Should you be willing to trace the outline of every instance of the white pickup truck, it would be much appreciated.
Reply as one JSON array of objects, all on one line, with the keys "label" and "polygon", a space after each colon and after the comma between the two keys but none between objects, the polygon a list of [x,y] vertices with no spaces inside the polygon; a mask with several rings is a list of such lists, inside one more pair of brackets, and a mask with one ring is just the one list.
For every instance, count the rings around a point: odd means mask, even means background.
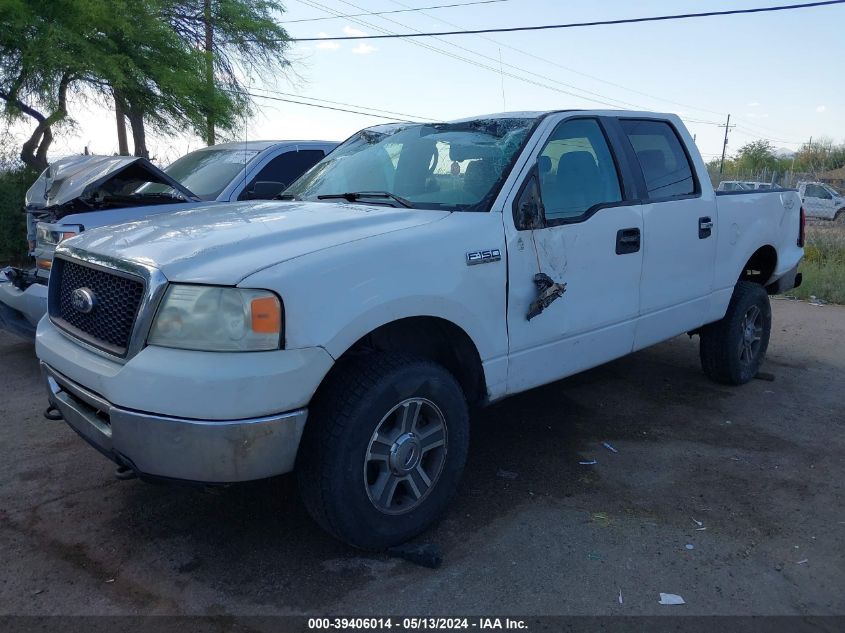
[{"label": "white pickup truck", "polygon": [[59,244],[49,286],[49,316],[38,323],[37,342],[53,418],[59,416],[103,454],[143,478],[222,483],[259,479],[295,470],[305,504],[318,523],[335,536],[360,548],[381,548],[408,540],[436,520],[457,488],[468,450],[470,409],[570,375],[684,333],[698,333],[704,373],[718,382],[737,386],[752,379],[764,358],[772,326],[768,293],[782,292],[801,282],[796,270],[803,255],[803,211],[795,190],[739,191],[716,196],[689,133],[675,115],[612,111],[559,111],[492,115],[439,124],[389,124],[356,133],[287,189],[284,201],[246,202],[183,211],[76,236]]},{"label": "white pickup truck", "polygon": [[832,187],[821,182],[799,182],[797,186],[798,193],[801,197],[807,216],[838,221],[845,220],[845,197]]}]

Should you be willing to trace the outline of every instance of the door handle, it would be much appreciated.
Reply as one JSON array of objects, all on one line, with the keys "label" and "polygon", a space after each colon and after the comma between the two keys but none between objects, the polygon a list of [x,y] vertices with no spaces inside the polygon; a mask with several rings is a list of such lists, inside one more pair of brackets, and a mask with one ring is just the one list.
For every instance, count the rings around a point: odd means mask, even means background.
[{"label": "door handle", "polygon": [[713,223],[710,217],[706,217],[699,218],[699,228],[698,235],[699,239],[704,239],[710,237],[712,233]]},{"label": "door handle", "polygon": [[639,228],[626,228],[617,231],[616,240],[616,253],[617,255],[639,252],[641,243],[641,234]]}]

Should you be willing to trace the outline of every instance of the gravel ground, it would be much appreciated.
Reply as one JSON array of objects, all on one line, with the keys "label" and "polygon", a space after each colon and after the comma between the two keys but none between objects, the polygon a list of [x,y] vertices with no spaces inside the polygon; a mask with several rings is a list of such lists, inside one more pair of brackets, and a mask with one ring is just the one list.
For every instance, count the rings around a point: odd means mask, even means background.
[{"label": "gravel ground", "polygon": [[[845,473],[845,308],[775,300],[774,329],[765,370],[776,378],[734,389],[709,383],[699,370],[697,339],[678,338],[572,378],[508,399],[475,416],[470,456],[462,488],[445,519],[422,538],[441,546],[445,562],[435,571],[400,560],[353,551],[323,534],[306,516],[289,477],[213,490],[116,481],[112,466],[63,424],[41,418],[46,403],[32,347],[0,335],[3,396],[0,400],[0,614],[534,614],[745,614],[818,615],[845,614],[845,519],[842,484]],[[684,606],[658,606],[658,592],[681,594]]]}]

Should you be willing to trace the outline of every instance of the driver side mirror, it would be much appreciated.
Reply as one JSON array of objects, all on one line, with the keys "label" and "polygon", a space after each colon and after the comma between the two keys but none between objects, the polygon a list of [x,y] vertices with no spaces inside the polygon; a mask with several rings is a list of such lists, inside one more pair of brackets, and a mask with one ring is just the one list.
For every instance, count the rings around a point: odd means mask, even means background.
[{"label": "driver side mirror", "polygon": [[269,200],[274,198],[280,194],[286,187],[285,183],[273,181],[256,181],[250,190],[246,192],[246,198],[250,199]]},{"label": "driver side mirror", "polygon": [[519,230],[530,230],[542,228],[544,225],[543,220],[542,205],[539,178],[539,170],[536,166],[532,171],[514,203],[513,212],[515,227]]}]

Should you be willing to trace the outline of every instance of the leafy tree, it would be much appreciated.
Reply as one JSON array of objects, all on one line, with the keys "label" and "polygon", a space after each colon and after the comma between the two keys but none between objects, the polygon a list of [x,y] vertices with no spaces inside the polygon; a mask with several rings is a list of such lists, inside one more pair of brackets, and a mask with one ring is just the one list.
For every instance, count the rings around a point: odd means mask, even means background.
[{"label": "leafy tree", "polygon": [[777,161],[772,144],[767,140],[756,140],[745,145],[740,148],[734,158],[734,165],[735,169],[748,170],[761,170],[765,168],[772,169],[776,168]]},{"label": "leafy tree", "polygon": [[[284,57],[289,41],[288,33],[274,20],[274,13],[282,14],[283,8],[277,0],[174,0],[167,3],[162,15],[186,45],[204,50],[206,54],[206,77],[212,76],[215,83],[230,94],[243,96],[247,92],[242,77],[255,75],[269,84],[289,70],[289,61]],[[208,111],[205,139],[208,144],[213,144],[215,123],[219,125],[215,112]],[[244,109],[250,105],[250,99],[244,98],[240,104]]]},{"label": "leafy tree", "polygon": [[[272,12],[282,8],[273,0],[199,0],[192,2],[169,0],[3,0],[0,4],[0,98],[9,119],[32,118],[37,125],[21,149],[21,160],[37,170],[45,168],[54,128],[67,120],[69,99],[86,95],[115,101],[127,115],[132,128],[136,155],[146,155],[145,123],[162,133],[192,130],[207,136],[209,122],[227,132],[238,127],[251,102],[238,81],[240,63],[267,73],[287,66],[281,55],[287,44],[286,33],[272,21]],[[209,55],[195,40],[198,27],[210,15],[213,50]],[[203,3],[203,11],[197,16],[197,3]]]}]

